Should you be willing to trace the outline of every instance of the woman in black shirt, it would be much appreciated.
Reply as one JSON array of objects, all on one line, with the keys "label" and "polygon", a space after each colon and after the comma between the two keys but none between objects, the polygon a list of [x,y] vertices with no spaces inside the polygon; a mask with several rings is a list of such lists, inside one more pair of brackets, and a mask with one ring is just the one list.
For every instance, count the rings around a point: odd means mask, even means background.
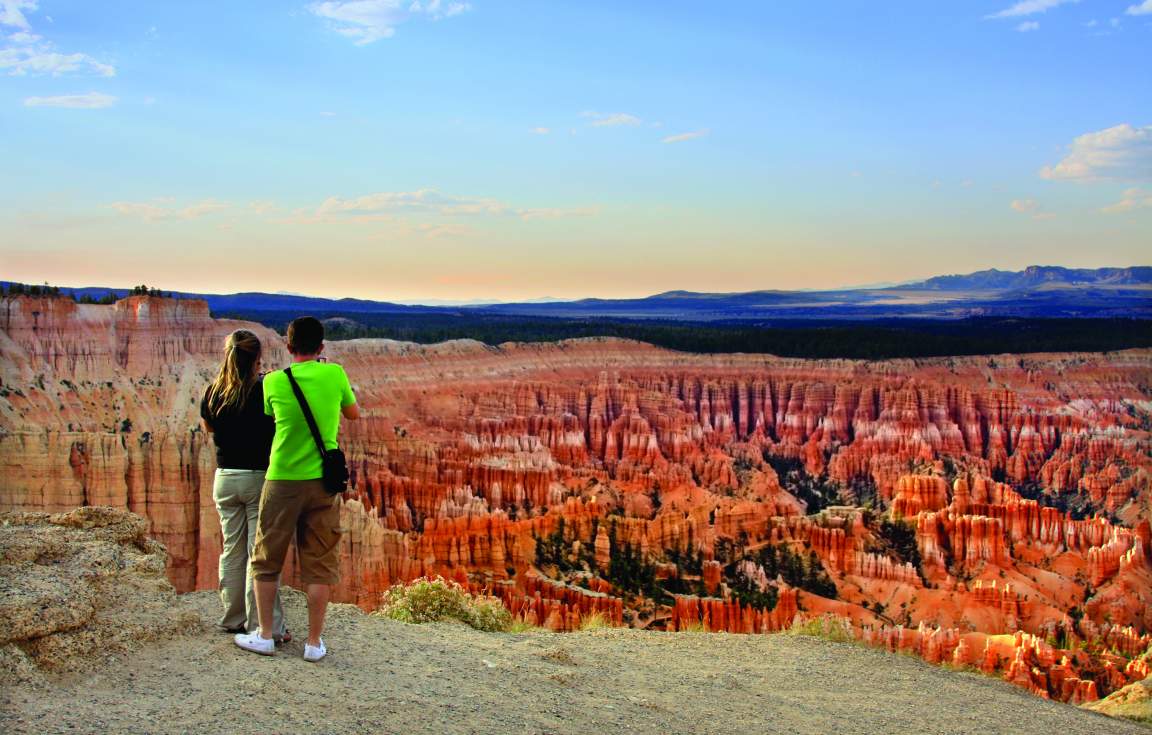
[{"label": "woman in black shirt", "polygon": [[[218,625],[230,632],[250,632],[258,627],[257,610],[248,561],[255,539],[260,498],[275,429],[273,418],[264,414],[261,375],[261,345],[257,336],[248,330],[237,330],[226,338],[224,359],[213,382],[207,387],[201,403],[201,415],[205,429],[214,436],[217,464],[213,492],[222,527],[223,546],[219,561],[220,593],[224,611]],[[277,640],[291,639],[284,627],[280,598],[277,593],[274,609],[274,630]]]}]

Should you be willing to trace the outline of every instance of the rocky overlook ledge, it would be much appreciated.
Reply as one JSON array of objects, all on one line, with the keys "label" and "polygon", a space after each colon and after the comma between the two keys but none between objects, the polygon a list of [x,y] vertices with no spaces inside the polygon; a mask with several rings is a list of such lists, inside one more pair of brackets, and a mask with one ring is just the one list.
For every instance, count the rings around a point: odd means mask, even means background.
[{"label": "rocky overlook ledge", "polygon": [[[317,666],[303,663],[299,641],[287,644],[271,659],[244,654],[210,624],[218,613],[218,600],[212,591],[177,596],[162,576],[164,548],[144,535],[145,519],[113,508],[88,508],[53,516],[25,513],[0,516],[0,616],[5,622],[0,648],[0,708],[6,733],[196,733],[293,732],[526,733],[653,732],[880,733],[1091,732],[1103,735],[1147,732],[1134,724],[1035,697],[1007,683],[972,673],[946,671],[914,659],[860,646],[795,635],[746,636],[700,633],[671,634],[615,629],[560,634],[544,630],[486,634],[455,624],[415,626],[370,616],[353,605],[334,605],[329,614],[329,656]],[[299,629],[305,617],[302,593],[284,589],[289,624]]]}]

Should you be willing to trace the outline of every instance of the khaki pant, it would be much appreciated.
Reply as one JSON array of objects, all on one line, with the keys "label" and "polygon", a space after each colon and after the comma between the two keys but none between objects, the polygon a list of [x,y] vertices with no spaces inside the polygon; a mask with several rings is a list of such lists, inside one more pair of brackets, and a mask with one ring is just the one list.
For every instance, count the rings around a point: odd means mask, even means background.
[{"label": "khaki pant", "polygon": [[339,581],[341,526],[339,499],[326,492],[322,480],[266,480],[260,499],[258,526],[251,564],[255,578],[262,581],[278,579],[289,547],[295,539],[301,581],[305,584],[336,585]]},{"label": "khaki pant", "polygon": [[[219,590],[224,612],[218,624],[225,629],[244,629],[249,632],[256,630],[259,625],[253,582],[254,577],[249,573],[249,561],[256,538],[259,502],[264,481],[264,471],[217,468],[213,491],[214,499],[220,518],[223,537],[223,546],[219,561]],[[284,625],[280,596],[277,590],[273,613],[273,634],[278,637],[284,634]]]}]

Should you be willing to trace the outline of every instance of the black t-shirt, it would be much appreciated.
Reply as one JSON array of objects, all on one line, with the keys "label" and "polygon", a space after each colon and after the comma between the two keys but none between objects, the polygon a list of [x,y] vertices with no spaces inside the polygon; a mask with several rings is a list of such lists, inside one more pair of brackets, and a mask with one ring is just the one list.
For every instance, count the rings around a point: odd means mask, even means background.
[{"label": "black t-shirt", "polygon": [[207,403],[208,393],[207,388],[201,403],[201,416],[212,430],[216,449],[217,467],[232,469],[267,470],[275,429],[274,419],[263,412],[263,383],[257,382],[250,392],[246,402],[237,409],[226,410],[218,416],[210,416]]}]

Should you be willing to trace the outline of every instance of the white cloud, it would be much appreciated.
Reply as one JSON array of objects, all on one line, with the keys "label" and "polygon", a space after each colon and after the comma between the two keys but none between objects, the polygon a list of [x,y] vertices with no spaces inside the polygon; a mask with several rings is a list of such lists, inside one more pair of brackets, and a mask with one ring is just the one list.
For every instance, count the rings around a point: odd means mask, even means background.
[{"label": "white cloud", "polygon": [[419,0],[415,0],[409,7],[409,11],[415,13],[422,12],[435,20],[451,17],[461,14],[471,9],[470,2],[444,2],[440,0],[428,0],[422,4]]},{"label": "white cloud", "polygon": [[550,128],[546,127],[539,126],[531,129],[531,132],[538,135],[546,135],[551,132]]},{"label": "white cloud", "polygon": [[115,76],[115,68],[84,53],[62,53],[56,50],[54,45],[33,32],[24,11],[33,12],[38,8],[37,0],[0,0],[0,26],[18,29],[6,37],[6,44],[0,48],[0,71],[12,76],[22,76],[30,74],[48,74],[55,76],[76,72],[87,73],[108,77]]},{"label": "white cloud", "polygon": [[638,126],[642,123],[641,119],[634,115],[627,113],[601,113],[593,111],[583,111],[580,116],[591,119],[591,125],[595,127],[634,126]]},{"label": "white cloud", "polygon": [[432,215],[452,217],[467,216],[513,216],[526,220],[578,216],[590,216],[597,212],[592,208],[530,208],[514,206],[491,198],[458,196],[445,194],[433,189],[421,189],[408,192],[378,192],[350,199],[331,197],[324,200],[311,215],[306,215],[306,221],[317,222],[329,222],[347,218],[362,222],[387,220],[399,215]]},{"label": "white cloud", "polygon": [[1139,4],[1130,6],[1125,10],[1125,14],[1135,16],[1152,14],[1152,0],[1144,0]]},{"label": "white cloud", "polygon": [[31,29],[23,11],[35,11],[38,5],[37,0],[0,0],[0,25],[18,28],[27,31]]},{"label": "white cloud", "polygon": [[1022,0],[1009,7],[996,13],[985,16],[986,19],[995,19],[1026,16],[1045,12],[1050,9],[1066,4],[1078,2],[1080,0]]},{"label": "white cloud", "polygon": [[149,222],[179,220],[191,220],[231,208],[230,204],[212,199],[208,199],[181,207],[174,206],[171,199],[158,199],[151,202],[114,202],[108,206],[122,215],[137,218]]},{"label": "white cloud", "polygon": [[87,72],[101,76],[110,77],[115,76],[115,68],[83,53],[63,54],[51,50],[50,44],[24,44],[0,49],[0,70],[6,70],[11,76],[21,76],[29,74],[47,74],[58,76],[73,72]]},{"label": "white cloud", "polygon": [[1122,124],[1103,130],[1084,134],[1074,139],[1069,154],[1055,166],[1046,166],[1038,173],[1043,178],[1053,180],[1093,181],[1102,180],[1152,181],[1152,125],[1137,128],[1129,124]]},{"label": "white cloud", "polygon": [[23,102],[25,107],[52,107],[82,109],[97,109],[111,107],[119,100],[116,96],[95,92],[90,92],[85,94],[67,95],[43,97],[28,97]]},{"label": "white cloud", "polygon": [[1117,214],[1129,212],[1138,209],[1152,208],[1152,190],[1137,188],[1130,188],[1123,192],[1122,199],[1118,202],[1103,208],[1099,211],[1106,214]]},{"label": "white cloud", "polygon": [[322,111],[318,114],[323,117],[333,117],[337,116],[337,113],[332,111]]},{"label": "white cloud", "polygon": [[422,223],[416,226],[416,231],[430,239],[437,239],[443,237],[457,237],[466,235],[472,233],[472,228],[464,225],[454,224],[440,224]]},{"label": "white cloud", "polygon": [[1033,21],[1028,21],[1018,24],[1015,29],[1019,32],[1029,32],[1038,30],[1040,26],[1039,22]]},{"label": "white cloud", "polygon": [[710,131],[706,129],[692,131],[668,136],[663,138],[661,142],[666,144],[682,142],[707,136]]},{"label": "white cloud", "polygon": [[1013,200],[1010,205],[1013,210],[1020,213],[1028,215],[1037,220],[1054,218],[1054,214],[1045,210],[1039,203],[1032,199],[1024,199],[1022,200]]},{"label": "white cloud", "polygon": [[308,8],[313,14],[332,22],[335,31],[351,39],[358,45],[366,45],[394,35],[396,26],[415,16],[422,16],[435,20],[456,16],[471,9],[470,3],[466,2],[435,0],[338,0],[312,3]]},{"label": "white cloud", "polygon": [[249,203],[247,208],[251,211],[259,215],[263,215],[273,211],[277,208],[276,203],[270,200],[257,200]]}]

